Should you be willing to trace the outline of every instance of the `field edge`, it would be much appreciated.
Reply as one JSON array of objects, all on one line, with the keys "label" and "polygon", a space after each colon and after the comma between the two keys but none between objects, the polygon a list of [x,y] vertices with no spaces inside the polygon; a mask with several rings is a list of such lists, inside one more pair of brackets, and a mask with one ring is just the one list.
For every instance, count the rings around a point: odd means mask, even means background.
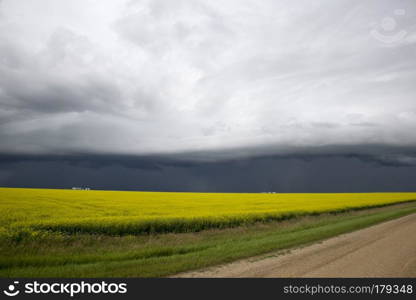
[{"label": "field edge", "polygon": [[[189,273],[203,272],[208,269],[220,267],[224,265],[246,259],[260,259],[272,255],[283,255],[286,251],[290,251],[298,248],[302,248],[317,243],[345,234],[368,228],[386,222],[398,219],[416,213],[416,207],[411,208],[405,208],[398,211],[394,211],[390,213],[380,213],[381,217],[378,218],[379,214],[372,214],[368,217],[375,217],[365,222],[356,224],[352,224],[344,229],[337,230],[332,234],[317,236],[311,239],[305,236],[305,240],[299,239],[286,247],[277,247],[273,250],[252,255],[244,256],[222,263],[207,266],[203,268],[191,269],[166,276],[169,278],[187,278],[186,274]],[[377,208],[394,207],[401,204],[416,203],[414,200],[401,203],[391,204],[368,208],[370,210]],[[340,224],[334,223],[335,226]],[[351,211],[344,211],[349,212]]]}]

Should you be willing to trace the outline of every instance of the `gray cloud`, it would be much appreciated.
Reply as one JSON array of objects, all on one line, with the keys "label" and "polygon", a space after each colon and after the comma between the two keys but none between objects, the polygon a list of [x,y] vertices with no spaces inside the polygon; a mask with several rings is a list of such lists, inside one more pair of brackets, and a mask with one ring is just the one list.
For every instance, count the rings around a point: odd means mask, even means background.
[{"label": "gray cloud", "polygon": [[187,162],[158,157],[138,157],[94,156],[83,155],[62,157],[52,156],[0,156],[0,186],[48,188],[70,188],[74,186],[87,186],[96,189],[145,190],[168,191],[217,192],[264,192],[268,191],[283,192],[373,192],[414,191],[414,174],[416,166],[391,165],[376,161],[372,157],[340,155],[317,155],[313,156],[297,155],[260,157],[222,162]]},{"label": "gray cloud", "polygon": [[238,0],[225,1],[131,1],[102,1],[98,8],[94,3],[80,0],[61,3],[51,0],[33,2],[21,0],[5,0],[0,2],[0,154],[63,155],[82,153],[101,155],[185,157],[197,161],[227,160],[268,155],[355,155],[392,165],[415,165],[412,149],[416,149],[416,104],[414,100],[416,73],[416,5],[413,0],[389,1],[300,1],[295,2]]}]

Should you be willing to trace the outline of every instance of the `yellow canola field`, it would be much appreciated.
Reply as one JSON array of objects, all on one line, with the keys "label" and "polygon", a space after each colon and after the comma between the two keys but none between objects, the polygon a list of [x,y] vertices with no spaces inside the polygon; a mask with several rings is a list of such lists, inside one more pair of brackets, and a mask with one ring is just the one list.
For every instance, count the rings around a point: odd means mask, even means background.
[{"label": "yellow canola field", "polygon": [[25,229],[70,233],[89,233],[119,235],[126,234],[137,234],[159,232],[180,232],[197,231],[210,228],[221,228],[241,225],[256,222],[287,219],[301,215],[333,212],[379,206],[416,200],[416,193],[376,193],[326,194],[292,194],[190,193],[154,192],[98,191],[57,190],[49,189],[26,189],[0,188],[0,233]]}]

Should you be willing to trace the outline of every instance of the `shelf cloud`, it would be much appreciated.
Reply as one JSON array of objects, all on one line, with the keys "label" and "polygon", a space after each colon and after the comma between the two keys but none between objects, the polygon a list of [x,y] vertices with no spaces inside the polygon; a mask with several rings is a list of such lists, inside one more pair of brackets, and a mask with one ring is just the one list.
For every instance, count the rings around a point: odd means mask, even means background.
[{"label": "shelf cloud", "polygon": [[218,161],[260,156],[317,155],[351,155],[395,165],[416,165],[416,21],[416,3],[412,0],[394,1],[382,0],[360,1],[356,0],[284,1],[229,0],[225,1],[180,0],[176,1],[148,0],[113,1],[109,0],[38,1],[2,0],[0,6],[0,150],[3,155],[115,155],[172,157],[179,161]]}]

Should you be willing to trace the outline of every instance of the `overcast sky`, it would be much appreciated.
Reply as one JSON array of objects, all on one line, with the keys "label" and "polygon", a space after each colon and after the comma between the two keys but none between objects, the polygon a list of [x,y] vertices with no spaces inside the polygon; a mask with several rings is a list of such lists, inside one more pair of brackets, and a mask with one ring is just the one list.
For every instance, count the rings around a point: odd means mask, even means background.
[{"label": "overcast sky", "polygon": [[416,159],[416,0],[341,0],[297,1],[256,0],[74,0],[68,1],[46,0],[0,0],[0,155],[87,155],[170,156],[180,160],[217,162],[243,158],[282,155],[358,155],[388,164],[415,166]]}]

